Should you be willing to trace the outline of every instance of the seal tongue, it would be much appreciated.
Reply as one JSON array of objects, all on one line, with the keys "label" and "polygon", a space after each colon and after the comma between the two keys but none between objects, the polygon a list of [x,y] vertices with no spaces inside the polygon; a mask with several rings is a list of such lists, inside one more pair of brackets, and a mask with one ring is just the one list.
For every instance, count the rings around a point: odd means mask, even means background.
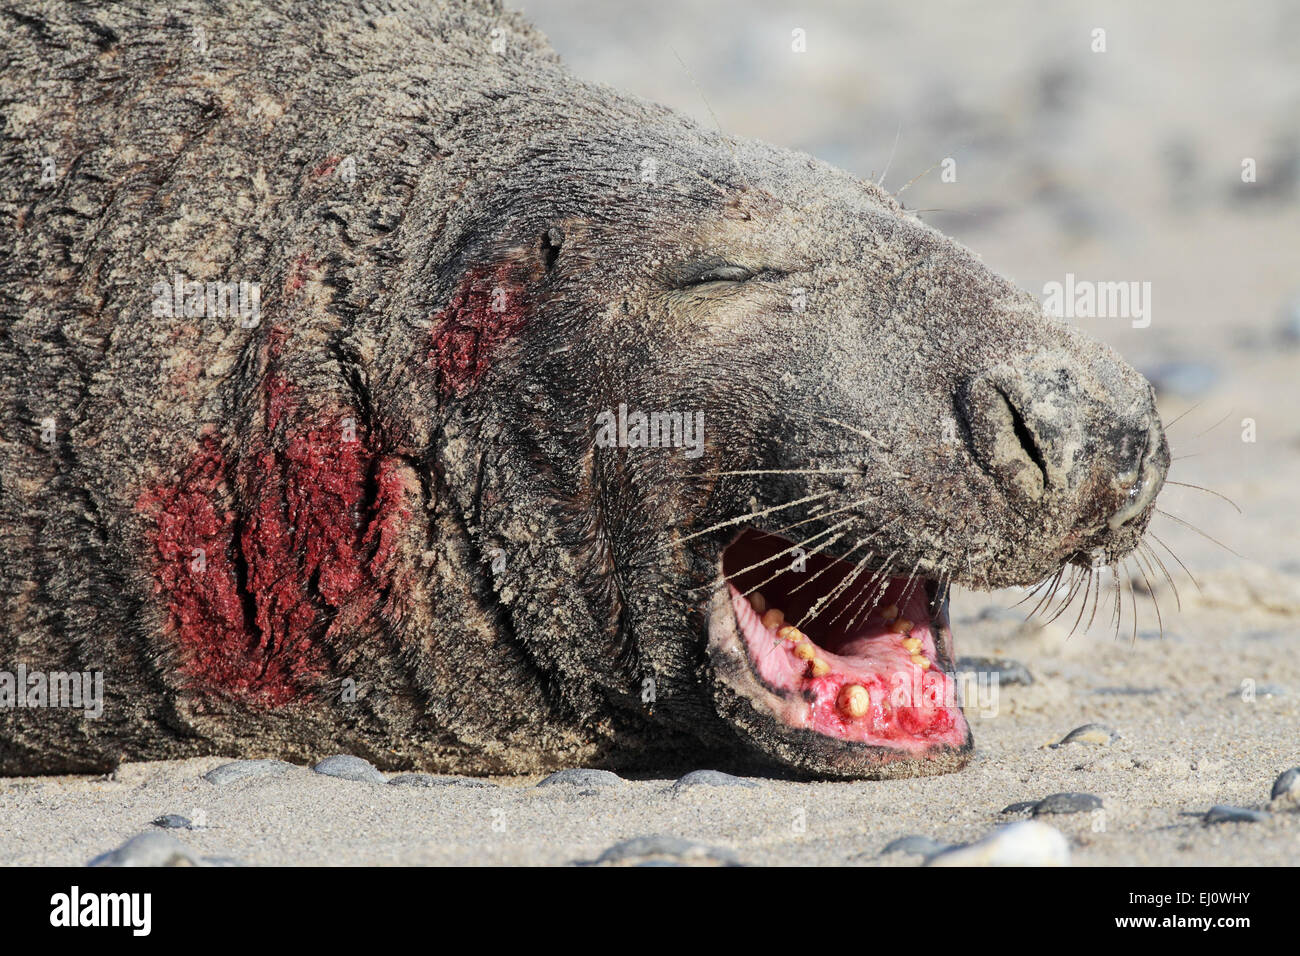
[{"label": "seal tongue", "polygon": [[732,607],[756,677],[768,688],[786,699],[781,718],[793,728],[803,728],[835,738],[919,754],[938,745],[961,746],[966,736],[965,721],[956,703],[955,681],[942,669],[949,653],[945,615],[931,616],[924,584],[904,578],[873,582],[868,574],[858,587],[850,578],[851,565],[824,557],[800,574],[772,572],[761,556],[778,553],[790,544],[777,536],[746,532],[726,553]]}]

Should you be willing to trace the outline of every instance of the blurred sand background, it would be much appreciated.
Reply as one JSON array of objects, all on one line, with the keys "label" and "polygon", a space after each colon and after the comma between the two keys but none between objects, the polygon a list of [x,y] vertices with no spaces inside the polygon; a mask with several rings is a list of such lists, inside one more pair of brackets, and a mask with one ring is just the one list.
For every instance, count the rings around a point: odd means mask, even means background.
[{"label": "blurred sand background", "polygon": [[[252,863],[562,863],[593,859],[619,840],[658,833],[694,840],[753,863],[917,864],[919,856],[879,852],[893,838],[914,832],[948,844],[975,840],[1009,818],[1002,808],[1064,790],[1096,794],[1105,812],[1044,817],[1069,838],[1074,864],[1292,864],[1300,862],[1300,813],[1276,813],[1261,822],[1206,825],[1200,817],[1213,804],[1263,808],[1275,776],[1300,762],[1300,420],[1300,3],[888,3],[829,0],[803,4],[514,0],[548,35],[576,74],[668,105],[729,133],[805,150],[899,191],[905,203],[1033,293],[1063,278],[1152,282],[1152,324],[1137,330],[1125,319],[1076,320],[1154,378],[1176,461],[1170,479],[1209,487],[1241,506],[1189,488],[1167,487],[1160,505],[1227,545],[1236,555],[1164,516],[1152,528],[1197,576],[1199,588],[1161,551],[1179,587],[1182,611],[1164,580],[1152,583],[1163,614],[1163,637],[1149,601],[1139,594],[1136,637],[1128,604],[1118,638],[1106,607],[1092,628],[1068,635],[1074,612],[1043,629],[1005,611],[1023,595],[955,593],[953,615],[958,654],[1011,657],[1029,669],[1035,683],[1002,687],[995,717],[972,716],[979,756],[959,775],[906,781],[671,789],[669,781],[637,781],[611,788],[533,787],[535,780],[501,780],[498,788],[411,788],[345,781],[303,771],[217,787],[199,778],[220,760],[126,766],[111,779],[0,780],[0,863],[83,863],[144,829],[159,813],[200,814],[207,828],[174,832],[197,853]],[[1121,735],[1109,745],[1046,746],[1089,721],[1105,723]],[[957,182],[941,183],[936,163],[955,158]],[[794,28],[806,30],[807,53],[790,51]],[[1256,160],[1257,182],[1241,182],[1245,158]],[[1093,29],[1106,30],[1106,53],[1092,52]],[[1255,441],[1242,441],[1244,419],[1254,421]]]}]

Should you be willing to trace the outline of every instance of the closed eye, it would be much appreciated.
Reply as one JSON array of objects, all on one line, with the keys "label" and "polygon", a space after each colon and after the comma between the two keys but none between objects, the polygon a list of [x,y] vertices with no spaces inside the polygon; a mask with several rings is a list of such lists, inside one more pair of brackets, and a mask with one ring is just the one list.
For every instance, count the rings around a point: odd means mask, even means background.
[{"label": "closed eye", "polygon": [[683,287],[698,285],[715,282],[742,282],[753,277],[754,272],[744,267],[732,264],[725,264],[706,269],[686,278],[682,283]]},{"label": "closed eye", "polygon": [[778,279],[787,274],[783,269],[764,267],[748,267],[716,259],[681,269],[674,283],[674,288],[682,289],[713,284],[739,284],[754,279]]}]

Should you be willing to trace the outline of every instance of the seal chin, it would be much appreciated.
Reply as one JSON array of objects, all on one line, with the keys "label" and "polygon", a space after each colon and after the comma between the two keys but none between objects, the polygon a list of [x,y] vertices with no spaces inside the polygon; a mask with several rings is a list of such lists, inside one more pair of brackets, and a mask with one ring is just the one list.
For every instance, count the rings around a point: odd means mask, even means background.
[{"label": "seal chin", "polygon": [[795,543],[776,535],[747,529],[722,551],[709,614],[709,655],[713,675],[714,703],[720,713],[764,759],[802,773],[827,777],[880,779],[952,772],[966,765],[973,747],[969,726],[958,704],[948,617],[933,582],[900,578],[880,579],[844,560],[817,554],[794,562]]}]

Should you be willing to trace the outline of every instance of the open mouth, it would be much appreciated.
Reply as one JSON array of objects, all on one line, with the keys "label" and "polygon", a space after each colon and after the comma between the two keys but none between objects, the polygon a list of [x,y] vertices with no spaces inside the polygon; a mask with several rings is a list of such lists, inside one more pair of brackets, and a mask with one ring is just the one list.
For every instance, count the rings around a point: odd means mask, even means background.
[{"label": "open mouth", "polygon": [[952,669],[952,642],[947,615],[934,582],[904,577],[883,578],[835,557],[814,554],[801,559],[794,543],[778,535],[747,529],[722,551],[720,577],[710,614],[710,650],[724,710],[766,754],[805,771],[835,776],[882,777],[948,772],[964,765],[972,747],[969,727],[960,709]]}]

